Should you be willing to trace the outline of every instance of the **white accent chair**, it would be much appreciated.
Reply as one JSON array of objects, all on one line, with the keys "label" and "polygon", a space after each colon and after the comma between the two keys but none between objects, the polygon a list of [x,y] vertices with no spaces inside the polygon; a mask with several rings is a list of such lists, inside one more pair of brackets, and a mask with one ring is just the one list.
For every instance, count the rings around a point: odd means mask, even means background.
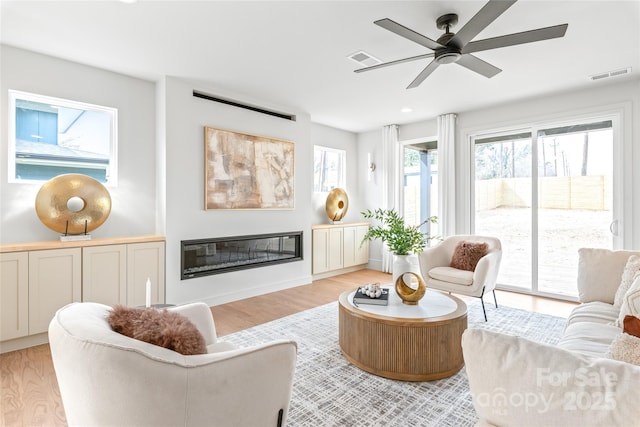
[{"label": "white accent chair", "polygon": [[113,331],[106,318],[111,307],[95,303],[74,303],[61,308],[49,324],[49,338],[53,362],[67,419],[69,426],[276,426],[285,425],[291,395],[297,352],[296,342],[283,340],[246,348],[237,348],[232,344],[218,341],[212,314],[208,306],[202,302],[169,308],[188,317],[203,334],[209,354],[185,356],[171,350],[127,337]]},{"label": "white accent chair", "polygon": [[[455,235],[446,238],[436,246],[425,249],[419,256],[421,274],[426,283],[427,287],[452,293],[456,293],[469,296],[479,297],[481,301],[484,315],[486,322],[487,318],[483,297],[487,293],[492,291],[496,308],[497,302],[495,291],[496,282],[502,255],[501,243],[498,238],[486,236],[466,235]],[[474,271],[459,270],[449,266],[456,246],[461,241],[467,241],[483,243],[487,243],[490,251],[480,259]]]}]

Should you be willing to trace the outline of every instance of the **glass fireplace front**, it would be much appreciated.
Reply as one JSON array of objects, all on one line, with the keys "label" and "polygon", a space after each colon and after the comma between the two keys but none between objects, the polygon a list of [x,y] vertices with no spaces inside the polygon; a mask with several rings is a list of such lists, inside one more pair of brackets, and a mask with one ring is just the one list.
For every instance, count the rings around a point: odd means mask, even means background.
[{"label": "glass fireplace front", "polygon": [[181,260],[182,280],[220,273],[302,260],[302,231],[297,232],[253,235],[191,240],[181,240]]}]

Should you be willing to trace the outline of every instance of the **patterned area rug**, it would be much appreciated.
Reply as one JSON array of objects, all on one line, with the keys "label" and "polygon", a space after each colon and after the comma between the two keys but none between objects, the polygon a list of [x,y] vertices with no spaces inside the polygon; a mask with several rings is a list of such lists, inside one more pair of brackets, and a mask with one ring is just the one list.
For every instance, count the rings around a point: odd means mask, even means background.
[{"label": "patterned area rug", "polygon": [[[406,382],[386,379],[367,373],[352,365],[343,357],[338,344],[338,303],[334,302],[220,338],[243,346],[284,338],[295,340],[298,344],[298,357],[288,422],[289,426],[331,427],[346,426],[472,426],[477,421],[464,368],[454,376],[446,379],[428,382]],[[498,308],[487,302],[487,313],[489,321],[485,323],[479,299],[468,303],[468,328],[482,328],[526,337],[532,340],[552,344],[557,343],[565,325],[565,319],[502,306]]]}]

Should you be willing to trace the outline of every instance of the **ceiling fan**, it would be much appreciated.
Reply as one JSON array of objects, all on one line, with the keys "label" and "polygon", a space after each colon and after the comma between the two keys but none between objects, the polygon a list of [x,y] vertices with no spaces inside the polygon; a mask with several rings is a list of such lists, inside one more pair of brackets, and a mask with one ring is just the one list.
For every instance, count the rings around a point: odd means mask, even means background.
[{"label": "ceiling fan", "polygon": [[450,28],[458,23],[458,15],[453,13],[440,16],[436,21],[437,28],[446,32],[435,41],[404,26],[388,18],[375,21],[374,24],[432,50],[434,52],[379,64],[355,70],[356,73],[377,69],[398,64],[432,57],[434,58],[418,75],[406,89],[414,88],[420,85],[435,69],[444,64],[456,63],[488,78],[492,77],[501,72],[502,70],[476,57],[472,53],[521,44],[562,37],[566,34],[568,24],[564,24],[474,41],[471,40],[476,36],[518,0],[491,0],[456,33],[450,32]]}]

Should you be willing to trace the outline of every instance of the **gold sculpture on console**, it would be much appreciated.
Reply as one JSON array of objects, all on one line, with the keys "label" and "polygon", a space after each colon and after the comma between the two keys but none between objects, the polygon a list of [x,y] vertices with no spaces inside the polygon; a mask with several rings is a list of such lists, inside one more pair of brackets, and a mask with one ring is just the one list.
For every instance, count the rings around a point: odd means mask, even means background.
[{"label": "gold sculpture on console", "polygon": [[[417,305],[419,300],[426,294],[426,283],[420,276],[412,271],[399,275],[395,283],[395,288],[398,295],[402,300],[404,304],[411,305]],[[417,284],[417,288],[410,287],[405,281],[405,276],[411,276],[411,282]]]},{"label": "gold sculpture on console", "polygon": [[333,222],[339,222],[343,219],[347,212],[349,204],[348,198],[346,193],[344,189],[340,188],[334,188],[327,197],[325,207],[326,213],[329,219]]},{"label": "gold sculpture on console", "polygon": [[45,226],[62,234],[61,239],[65,236],[90,236],[86,233],[95,229],[104,223],[110,214],[111,206],[111,199],[108,191],[100,182],[88,176],[80,174],[64,174],[53,178],[45,183],[38,192],[35,203],[36,213]]}]

